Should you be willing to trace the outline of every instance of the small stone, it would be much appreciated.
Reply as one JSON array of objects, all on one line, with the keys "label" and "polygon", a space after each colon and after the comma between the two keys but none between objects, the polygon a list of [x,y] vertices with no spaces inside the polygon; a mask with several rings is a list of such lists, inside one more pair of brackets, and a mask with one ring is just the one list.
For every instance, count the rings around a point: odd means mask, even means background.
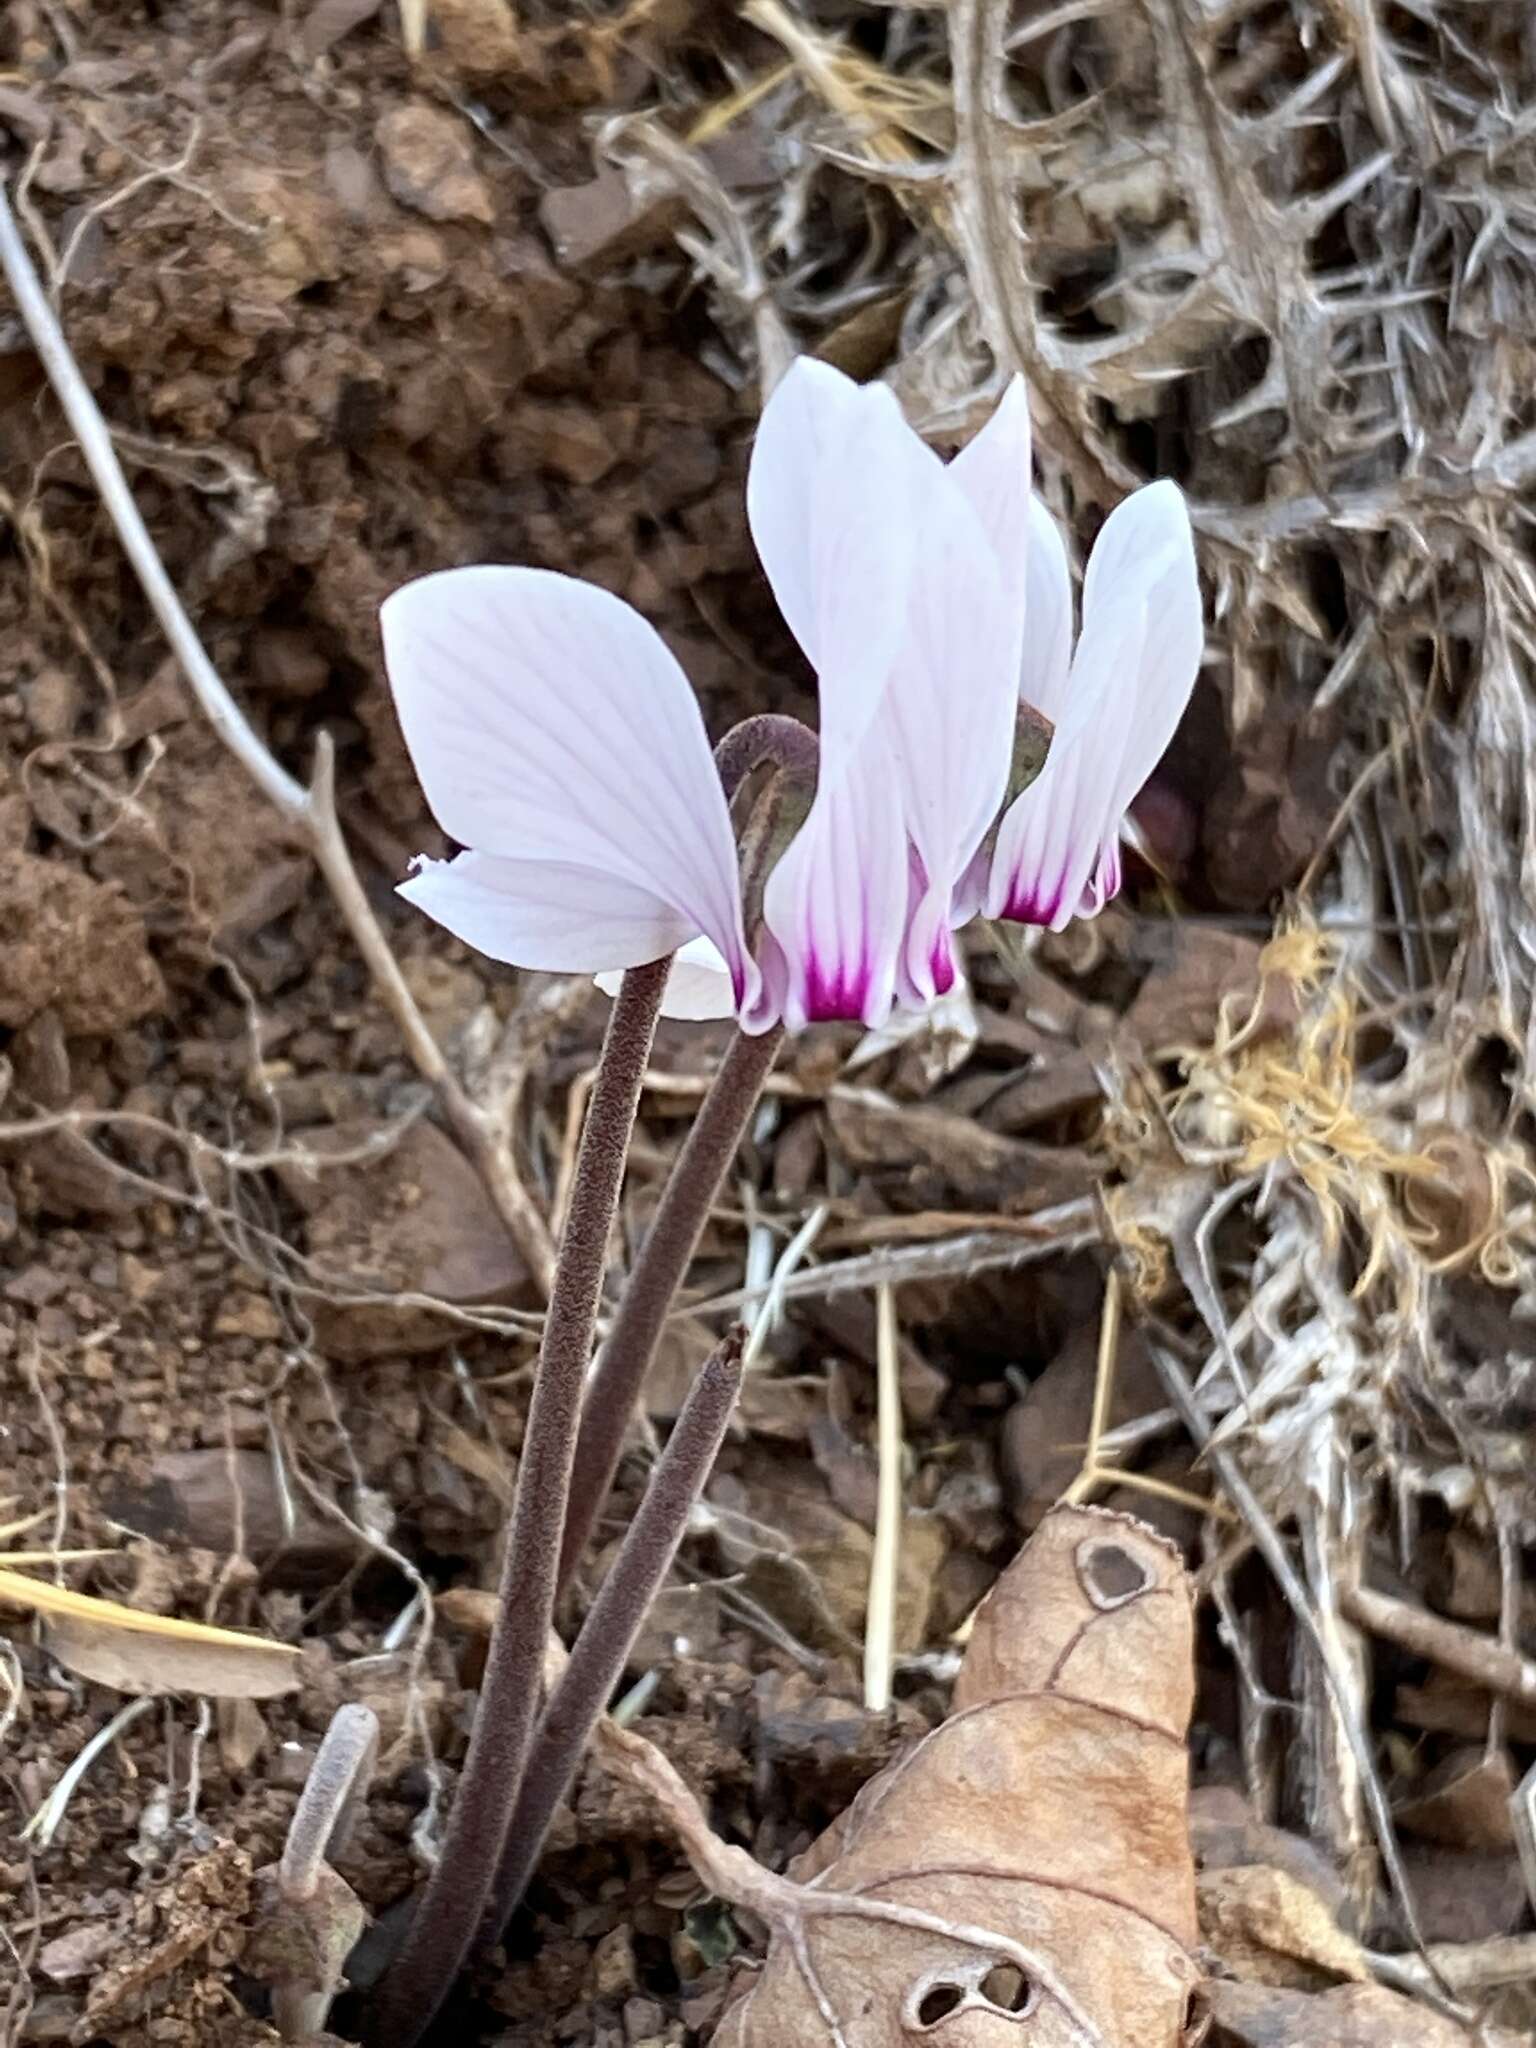
[{"label": "small stone", "polygon": [[273,1582],[318,1578],[346,1565],[355,1552],[355,1542],[342,1524],[320,1514],[299,1489],[282,1481],[270,1455],[264,1450],[219,1447],[165,1453],[154,1462],[147,1487],[123,1487],[109,1494],[105,1506],[110,1517],[157,1543],[169,1542],[222,1555],[238,1550],[258,1561],[282,1559]]},{"label": "small stone", "polygon": [[[309,1250],[325,1267],[380,1291],[375,1300],[315,1304],[316,1330],[321,1347],[336,1359],[354,1360],[439,1349],[455,1340],[455,1326],[441,1315],[394,1299],[399,1294],[430,1295],[456,1305],[510,1303],[526,1292],[528,1272],[473,1168],[443,1131],[423,1120],[413,1125],[376,1162],[321,1171],[319,1179],[283,1175],[296,1199],[310,1207]],[[363,1131],[334,1126],[330,1131],[305,1133],[305,1143],[318,1152],[328,1147],[354,1149]]]},{"label": "small stone", "polygon": [[278,1789],[300,1791],[306,1783],[316,1754],[315,1747],[293,1741],[286,1741],[279,1746],[268,1768],[268,1782]]},{"label": "small stone", "polygon": [[287,701],[307,699],[324,690],[331,676],[330,663],[308,635],[290,628],[270,627],[257,631],[251,646],[251,668],[254,681],[264,694]]},{"label": "small stone", "polygon": [[220,1757],[225,1769],[233,1774],[244,1774],[265,1748],[269,1739],[265,1722],[255,1701],[244,1698],[221,1698],[216,1703],[216,1720]]},{"label": "small stone", "polygon": [[379,119],[374,131],[386,184],[399,203],[436,221],[475,220],[490,225],[495,217],[495,204],[489,184],[475,167],[468,123],[442,110],[420,103],[393,108]]},{"label": "small stone", "polygon": [[122,1942],[121,1930],[109,1922],[88,1922],[73,1927],[45,1944],[38,1955],[37,1968],[55,1983],[66,1983],[93,1973]]},{"label": "small stone", "polygon": [[549,191],[539,204],[539,218],[554,247],[560,264],[569,269],[599,271],[669,242],[675,227],[686,213],[686,201],[674,191],[639,198],[632,191],[623,171],[606,164],[590,182]]},{"label": "small stone", "polygon": [[624,450],[614,432],[615,423],[611,410],[599,410],[586,402],[574,401],[524,401],[510,413],[498,442],[497,461],[504,474],[518,476],[538,470],[583,487],[596,483],[623,458]]},{"label": "small stone", "polygon": [[592,1996],[596,1999],[624,1999],[635,1990],[638,1975],[630,1928],[620,1924],[603,1937],[592,1951]]},{"label": "small stone", "polygon": [[164,1007],[165,988],[149,948],[143,920],[117,886],[99,882],[79,869],[24,853],[11,855],[0,872],[0,1025],[18,1028],[52,1006],[67,1037],[79,1034],[110,1036]]},{"label": "small stone", "polygon": [[214,1319],[213,1332],[215,1336],[243,1336],[265,1341],[275,1341],[284,1335],[282,1320],[273,1304],[264,1296],[238,1291],[225,1296]]},{"label": "small stone", "polygon": [[81,708],[81,692],[76,679],[64,669],[49,668],[44,670],[31,682],[23,687],[22,694],[28,717],[35,731],[45,739],[64,738],[72,733]]}]

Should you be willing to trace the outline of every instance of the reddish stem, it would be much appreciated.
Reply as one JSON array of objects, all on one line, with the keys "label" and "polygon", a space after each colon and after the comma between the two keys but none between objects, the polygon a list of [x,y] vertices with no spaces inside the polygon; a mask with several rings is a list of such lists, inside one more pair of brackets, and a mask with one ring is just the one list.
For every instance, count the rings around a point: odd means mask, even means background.
[{"label": "reddish stem", "polygon": [[735,1156],[778,1050],[782,1034],[778,1029],[756,1036],[739,1032],[732,1041],[674,1165],[593,1374],[583,1406],[560,1557],[559,1582],[563,1590],[583,1554],[618,1467],[630,1421],[669,1310],[684,1279],[722,1181]]},{"label": "reddish stem", "polygon": [[469,1746],[438,1862],[369,2012],[368,2039],[373,2048],[413,2048],[460,1973],[487,1904],[529,1748],[556,1594],[557,1570],[586,1370],[591,1352],[609,1239],[629,1144],[670,960],[628,971],[613,1009],[589,1106],[534,1382],[505,1551],[497,1614]]},{"label": "reddish stem", "polygon": [[593,1729],[623,1671],[649,1609],[674,1560],[693,1508],[713,1467],[741,1385],[744,1331],[737,1325],[700,1369],[618,1554],[582,1626],[566,1668],[552,1694],[529,1755],[493,1889],[491,1911],[481,1935],[486,1944],[499,1938],[519,1902],[539,1859],[554,1813],[571,1785]]}]

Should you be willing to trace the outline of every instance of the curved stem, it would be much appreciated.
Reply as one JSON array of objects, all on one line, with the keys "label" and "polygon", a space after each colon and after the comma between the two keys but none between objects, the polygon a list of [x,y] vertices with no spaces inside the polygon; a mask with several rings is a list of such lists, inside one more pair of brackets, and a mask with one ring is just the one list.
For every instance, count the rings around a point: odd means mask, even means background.
[{"label": "curved stem", "polygon": [[559,1585],[566,1586],[586,1547],[618,1466],[634,1408],[669,1310],[688,1269],[719,1187],[734,1157],[779,1048],[782,1033],[776,1030],[757,1036],[736,1034],[674,1165],[589,1384],[583,1407],[559,1566]]},{"label": "curved stem", "polygon": [[613,1010],[585,1124],[572,1198],[534,1383],[505,1549],[498,1605],[480,1700],[442,1851],[399,1952],[382,1982],[369,2014],[368,2039],[377,2048],[411,2048],[434,2016],[464,1964],[487,1904],[524,1767],[540,1693],[543,1663],[556,1595],[557,1569],[586,1369],[590,1356],[608,1244],[630,1137],[671,960],[627,972]]},{"label": "curved stem", "polygon": [[582,1626],[564,1672],[549,1701],[528,1760],[493,1889],[491,1911],[481,1935],[485,1943],[498,1939],[519,1903],[539,1859],[555,1811],[571,1785],[592,1732],[624,1668],[649,1609],[676,1556],[692,1510],[713,1467],[741,1386],[744,1331],[737,1325],[700,1369],[618,1554]]},{"label": "curved stem", "polygon": [[739,722],[722,738],[715,750],[715,760],[728,802],[755,768],[769,764],[790,772],[814,787],[820,747],[816,735],[799,720],[785,714],[755,714]]},{"label": "curved stem", "polygon": [[378,1749],[379,1723],[374,1711],[359,1703],[345,1703],[337,1708],[307,1777],[290,1825],[278,1867],[280,1890],[292,1900],[311,1898],[319,1885],[322,1865],[342,1851],[370,1784]]}]

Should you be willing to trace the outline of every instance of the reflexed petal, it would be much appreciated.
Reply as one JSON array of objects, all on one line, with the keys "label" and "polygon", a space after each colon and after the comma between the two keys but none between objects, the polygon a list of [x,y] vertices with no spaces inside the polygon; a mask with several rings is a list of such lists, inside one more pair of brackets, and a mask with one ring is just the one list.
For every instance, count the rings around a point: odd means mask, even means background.
[{"label": "reflexed petal", "polygon": [[781,1004],[785,1022],[792,1031],[822,1019],[855,1019],[874,1026],[888,1015],[893,999],[908,902],[908,853],[900,812],[891,795],[894,770],[880,725],[871,731],[842,775],[829,784],[823,778],[805,823],[770,875],[764,889],[764,924],[779,958],[764,957],[765,1002]]},{"label": "reflexed petal", "polygon": [[433,812],[446,832],[485,855],[557,863],[611,878],[649,897],[657,922],[673,917],[689,937],[703,931],[720,946],[740,991],[756,986],[742,931],[736,852],[729,817],[696,701],[683,673],[659,637],[630,607],[604,590],[552,572],[510,567],[475,567],[438,573],[407,585],[388,598],[380,614],[387,666],[405,739]]},{"label": "reflexed petal", "polygon": [[1119,814],[1109,821],[1104,764],[1090,738],[1051,754],[1037,781],[1007,810],[998,831],[984,913],[1060,930],[1075,916],[1095,914],[1111,892],[1094,888],[1107,839],[1113,845]]},{"label": "reflexed petal", "polygon": [[874,715],[900,640],[926,482],[938,463],[905,422],[893,393],[882,384],[858,385],[827,365],[801,357],[782,378],[764,406],[749,466],[747,500],[751,532],[780,609],[821,681],[821,741],[833,775]]},{"label": "reflexed petal", "polygon": [[1028,549],[1026,569],[1025,644],[1019,696],[1052,721],[1058,732],[1071,736],[1081,714],[1069,686],[1073,635],[1073,595],[1067,553],[1059,527],[1039,498],[1032,494],[1028,514]]},{"label": "reflexed petal", "polygon": [[1204,631],[1197,569],[1187,509],[1178,487],[1164,480],[1132,493],[1107,519],[1088,561],[1083,594],[1083,627],[1073,664],[1072,693],[1092,698],[1125,733],[1114,782],[1113,810],[1117,819],[1147,779],[1172,738],[1193,689],[1203,651]]},{"label": "reflexed petal", "polygon": [[[736,1006],[731,975],[725,959],[711,941],[699,937],[680,947],[669,974],[661,1007],[661,1016],[678,1020],[695,1021],[723,1018],[732,1015]],[[611,996],[616,996],[622,976],[617,973],[600,973],[595,977],[598,987]]]},{"label": "reflexed petal", "polygon": [[398,888],[401,895],[470,946],[492,958],[531,969],[558,972],[587,972],[625,968],[655,960],[687,943],[694,935],[686,919],[660,904],[648,891],[609,875],[570,863],[509,859],[472,850],[445,862],[426,862]]},{"label": "reflexed petal", "polygon": [[985,531],[1004,579],[1022,589],[1027,552],[1028,511],[1031,495],[1031,432],[1026,389],[1022,377],[1015,374],[990,418],[949,464],[949,475],[961,488]]},{"label": "reflexed petal", "polygon": [[1032,488],[1030,427],[1026,391],[1022,378],[1015,376],[991,418],[949,465],[949,474],[961,487],[993,545],[1006,594],[1017,593],[1023,602],[1025,630],[1020,696],[1059,725],[1065,705],[1072,636],[1072,592],[1066,552],[1058,527]]},{"label": "reflexed petal", "polygon": [[1069,685],[1073,725],[1065,740],[1059,731],[1040,777],[1010,808],[1000,827],[985,906],[988,914],[1061,928],[1074,916],[1092,916],[1114,895],[1120,884],[1119,826],[1127,805],[1151,772],[1171,738],[1192,690],[1204,644],[1200,597],[1187,514],[1176,486],[1161,482],[1132,495],[1108,519],[1090,559],[1084,593],[1084,628],[1074,657]]},{"label": "reflexed petal", "polygon": [[904,825],[920,864],[924,888],[911,919],[904,971],[914,990],[927,998],[942,992],[953,976],[948,937],[954,892],[1005,799],[1012,756],[1023,629],[1022,586],[1007,588],[968,495],[954,486],[947,471],[936,469],[928,493],[907,615],[907,634],[893,667],[878,723],[890,740]]}]

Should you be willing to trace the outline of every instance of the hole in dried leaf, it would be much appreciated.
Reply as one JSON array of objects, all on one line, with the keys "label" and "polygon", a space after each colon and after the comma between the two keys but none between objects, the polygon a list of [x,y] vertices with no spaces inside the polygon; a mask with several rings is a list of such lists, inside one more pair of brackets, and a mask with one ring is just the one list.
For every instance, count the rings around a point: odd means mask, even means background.
[{"label": "hole in dried leaf", "polygon": [[1009,1962],[995,1962],[982,1953],[965,1964],[950,1964],[936,1980],[921,1976],[908,1990],[902,2025],[909,2031],[929,2031],[962,2014],[986,2012],[996,2017],[1017,2020],[1029,2017],[1035,2009],[1035,1988],[1027,1973]]},{"label": "hole in dried leaf", "polygon": [[1144,1563],[1118,1544],[1097,1542],[1089,1548],[1081,1561],[1088,1592],[1096,1605],[1102,1607],[1116,1606],[1144,1591],[1151,1582],[1151,1575]]},{"label": "hole in dried leaf", "polygon": [[918,2021],[924,2027],[933,2026],[954,2012],[963,2001],[964,1993],[962,1986],[950,1983],[942,1983],[933,1986],[925,1993],[918,2007]]},{"label": "hole in dried leaf", "polygon": [[1028,2011],[1032,2002],[1032,1988],[1029,1981],[1020,1970],[1010,1964],[999,1964],[991,1970],[983,1980],[980,1987],[982,1996],[994,2006],[1010,2014],[1021,2015]]}]

